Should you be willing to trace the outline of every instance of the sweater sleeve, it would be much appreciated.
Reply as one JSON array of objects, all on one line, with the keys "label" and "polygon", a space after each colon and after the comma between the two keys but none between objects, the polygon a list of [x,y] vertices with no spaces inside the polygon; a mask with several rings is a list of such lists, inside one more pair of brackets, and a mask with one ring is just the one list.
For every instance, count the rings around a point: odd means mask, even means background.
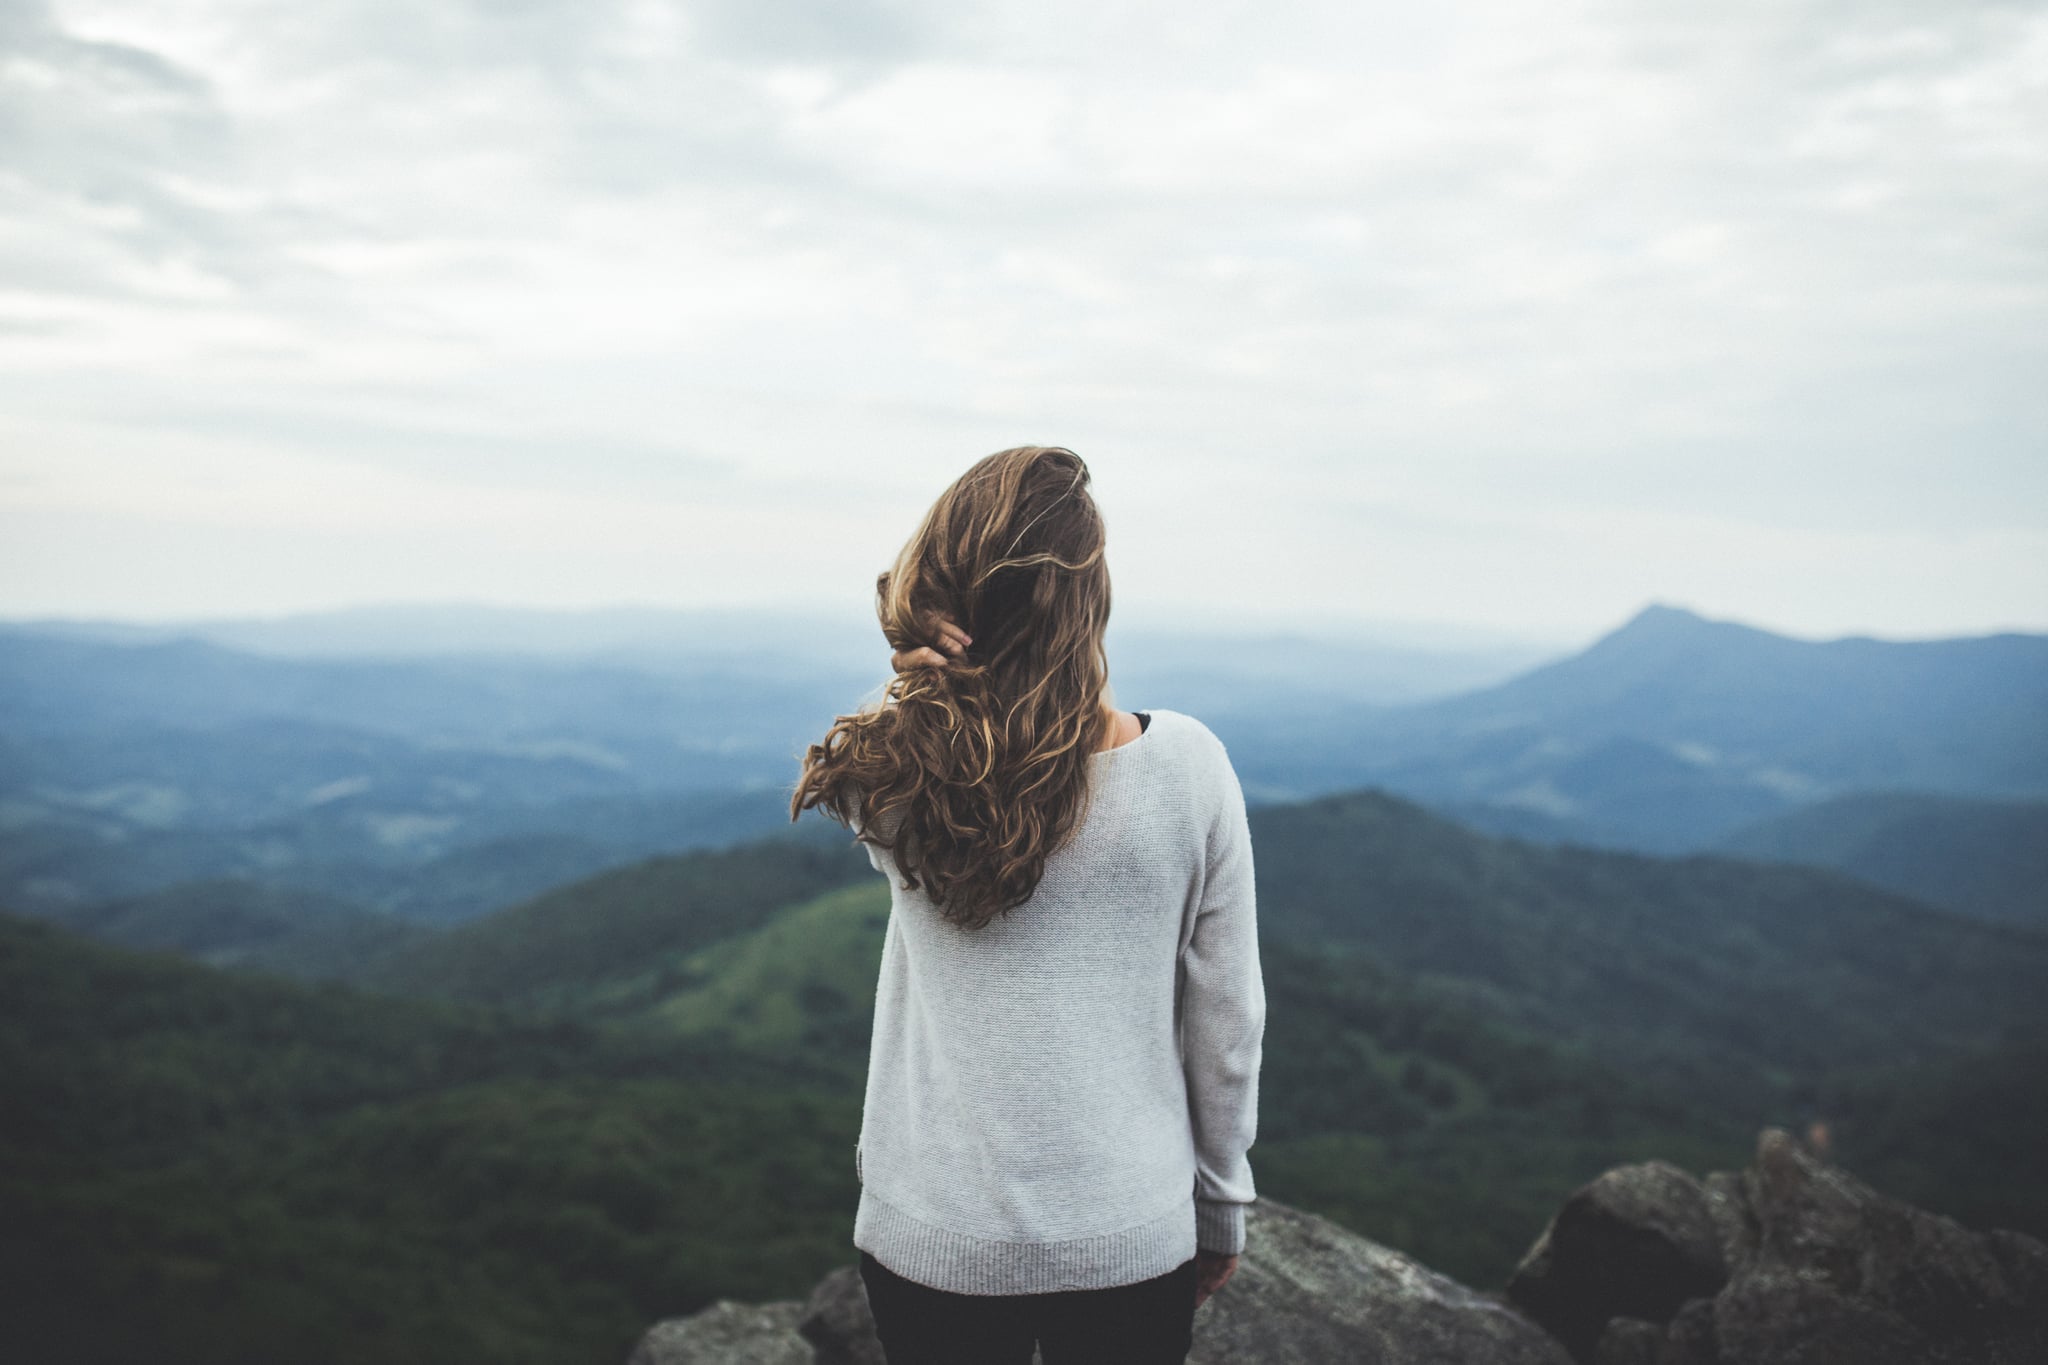
[{"label": "sweater sleeve", "polygon": [[1247,1153],[1255,1138],[1265,1010],[1265,996],[1258,948],[1253,859],[1242,788],[1224,755],[1225,792],[1207,842],[1207,869],[1193,930],[1184,953],[1182,1044],[1196,1157],[1197,1244],[1201,1250],[1240,1254],[1245,1240],[1244,1209],[1257,1197]]}]

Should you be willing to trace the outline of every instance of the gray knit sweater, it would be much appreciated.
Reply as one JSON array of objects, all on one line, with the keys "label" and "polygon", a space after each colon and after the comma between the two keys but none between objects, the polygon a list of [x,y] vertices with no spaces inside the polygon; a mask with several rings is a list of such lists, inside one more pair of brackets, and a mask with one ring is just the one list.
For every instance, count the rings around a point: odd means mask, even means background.
[{"label": "gray knit sweater", "polygon": [[1252,852],[1241,787],[1221,741],[1197,718],[1157,709],[1140,738],[1091,756],[1090,805],[1071,842],[1054,853],[1034,894],[1008,916],[971,931],[945,921],[922,891],[905,891],[888,854],[869,844],[870,860],[891,878],[892,908],[885,935],[856,1172],[862,1185],[852,1241],[899,1275],[938,1289],[989,1296],[1120,1286],[1166,1273],[1202,1249],[1235,1254],[1244,1246],[1244,1207],[1256,1197],[1247,1152],[1254,1140],[1265,1009],[1257,936]]}]

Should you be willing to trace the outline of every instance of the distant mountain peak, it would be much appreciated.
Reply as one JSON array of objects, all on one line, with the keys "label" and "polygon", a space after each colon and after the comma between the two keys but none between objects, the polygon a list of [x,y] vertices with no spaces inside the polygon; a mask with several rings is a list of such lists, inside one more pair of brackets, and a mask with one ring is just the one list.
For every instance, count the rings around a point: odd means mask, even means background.
[{"label": "distant mountain peak", "polygon": [[1674,650],[1683,653],[1723,647],[1739,641],[1794,643],[1790,639],[1763,628],[1740,621],[1705,616],[1689,608],[1662,602],[1652,602],[1591,644],[1579,657],[1596,660],[1607,666],[1618,654],[1625,657],[1669,657]]},{"label": "distant mountain peak", "polygon": [[1660,602],[1653,602],[1643,607],[1619,627],[1615,633],[1638,632],[1650,630],[1663,631],[1704,626],[1715,624],[1689,608]]}]

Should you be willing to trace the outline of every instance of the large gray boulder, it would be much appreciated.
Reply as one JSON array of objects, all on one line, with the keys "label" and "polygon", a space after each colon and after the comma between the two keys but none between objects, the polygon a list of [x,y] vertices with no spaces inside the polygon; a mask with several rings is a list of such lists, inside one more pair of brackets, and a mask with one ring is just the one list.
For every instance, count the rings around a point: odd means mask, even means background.
[{"label": "large gray boulder", "polygon": [[722,1299],[693,1315],[660,1321],[643,1334],[629,1358],[628,1365],[813,1365],[813,1351],[796,1330],[806,1310],[803,1301],[781,1300],[756,1305]]},{"label": "large gray boulder", "polygon": [[[1267,1197],[1248,1209],[1245,1253],[1233,1278],[1196,1312],[1191,1365],[1566,1365],[1569,1357],[1551,1338],[1498,1295],[1477,1292],[1369,1239]],[[810,1365],[885,1365],[856,1266],[847,1265],[827,1273],[802,1305],[790,1300],[764,1307],[758,1338],[743,1345],[733,1342],[734,1306],[722,1303],[693,1316],[657,1323],[638,1344],[629,1365],[691,1365],[700,1360],[803,1361]]]},{"label": "large gray boulder", "polygon": [[[1652,1161],[1612,1168],[1570,1195],[1523,1258],[1508,1284],[1508,1296],[1557,1337],[1578,1360],[1590,1359],[1611,1319],[1650,1325],[1667,1323],[1688,1299],[1714,1295],[1727,1280],[1727,1268],[1719,1232],[1703,1185],[1688,1173],[1666,1161]],[[1640,1328],[1621,1328],[1632,1339],[1641,1335]]]},{"label": "large gray boulder", "polygon": [[1329,1365],[1565,1365],[1567,1356],[1554,1341],[1500,1296],[1472,1290],[1403,1254],[1300,1210],[1263,1197],[1250,1208],[1245,1254],[1231,1280],[1197,1312],[1191,1365]]},{"label": "large gray boulder", "polygon": [[2048,1247],[2015,1231],[1975,1232],[1950,1219],[1889,1198],[1809,1151],[1784,1129],[1763,1129],[1751,1165],[1740,1172],[1714,1172],[1701,1181],[1661,1161],[1614,1168],[1570,1195],[1524,1258],[1507,1287],[1507,1296],[1558,1337],[1584,1365],[2019,1365],[2048,1361]]}]

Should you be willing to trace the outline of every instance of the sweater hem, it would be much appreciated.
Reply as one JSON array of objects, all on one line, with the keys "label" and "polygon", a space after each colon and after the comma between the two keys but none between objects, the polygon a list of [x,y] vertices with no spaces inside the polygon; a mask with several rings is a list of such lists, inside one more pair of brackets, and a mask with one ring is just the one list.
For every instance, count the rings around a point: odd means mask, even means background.
[{"label": "sweater hem", "polygon": [[1196,1255],[1196,1211],[1192,1194],[1183,1197],[1158,1217],[1118,1232],[1051,1242],[1018,1242],[972,1236],[932,1225],[883,1200],[863,1186],[855,1221],[854,1244],[902,1277],[947,1292],[980,1295],[1014,1295],[1108,1288],[1151,1279],[1176,1268]]}]

